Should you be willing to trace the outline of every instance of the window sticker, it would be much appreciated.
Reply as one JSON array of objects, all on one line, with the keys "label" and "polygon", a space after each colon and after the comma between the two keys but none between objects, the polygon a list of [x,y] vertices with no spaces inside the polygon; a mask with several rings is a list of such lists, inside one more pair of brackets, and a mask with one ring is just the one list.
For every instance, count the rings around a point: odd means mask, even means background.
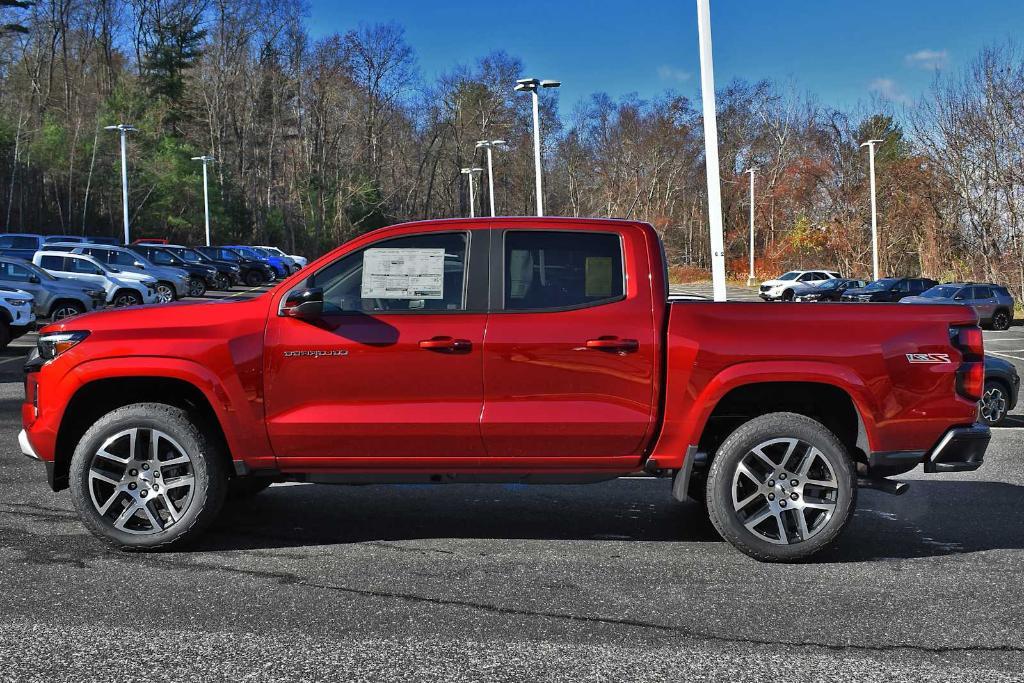
[{"label": "window sticker", "polygon": [[366,250],[363,254],[361,297],[365,299],[443,299],[444,249],[408,248],[377,248]]},{"label": "window sticker", "polygon": [[612,293],[613,258],[609,257],[595,257],[585,258],[585,296],[596,298],[610,298]]}]

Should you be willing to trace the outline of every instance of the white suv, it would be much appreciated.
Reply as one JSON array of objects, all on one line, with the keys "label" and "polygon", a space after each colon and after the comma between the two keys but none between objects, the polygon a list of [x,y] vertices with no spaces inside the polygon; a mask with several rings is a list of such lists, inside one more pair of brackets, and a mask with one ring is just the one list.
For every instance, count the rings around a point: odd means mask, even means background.
[{"label": "white suv", "polygon": [[760,298],[769,301],[779,300],[790,301],[794,300],[794,288],[798,285],[816,285],[828,280],[843,277],[837,271],[817,270],[797,270],[788,272],[775,279],[766,281],[761,284],[759,291]]},{"label": "white suv", "polygon": [[116,307],[155,303],[159,301],[156,279],[148,275],[120,270],[102,263],[91,256],[60,251],[39,251],[34,254],[32,262],[54,275],[82,281],[103,289],[105,293],[107,303]]},{"label": "white suv", "polygon": [[0,286],[0,350],[4,349],[14,339],[29,331],[36,319],[34,311],[32,294],[18,289]]}]

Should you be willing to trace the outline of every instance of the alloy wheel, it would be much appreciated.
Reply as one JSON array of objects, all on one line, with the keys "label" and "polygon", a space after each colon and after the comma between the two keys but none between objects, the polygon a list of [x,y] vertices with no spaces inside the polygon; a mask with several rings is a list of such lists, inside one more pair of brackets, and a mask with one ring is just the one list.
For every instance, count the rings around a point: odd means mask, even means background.
[{"label": "alloy wheel", "polygon": [[88,492],[94,508],[107,524],[120,531],[139,535],[159,533],[179,521],[189,508],[195,489],[195,476],[192,458],[174,439],[160,430],[148,428],[131,428],[119,432],[105,440],[93,456],[88,471]]},{"label": "alloy wheel", "polygon": [[775,544],[791,544],[806,541],[819,533],[826,527],[836,508],[839,498],[839,482],[831,464],[819,449],[802,440],[794,438],[778,438],[762,442],[746,453],[737,465],[732,482],[732,501],[734,514],[746,529],[760,539]]},{"label": "alloy wheel", "polygon": [[1007,400],[1004,392],[1001,387],[993,384],[987,387],[980,402],[980,410],[981,416],[986,423],[990,425],[994,425],[1001,421],[1006,414],[1007,410]]},{"label": "alloy wheel", "polygon": [[59,321],[82,313],[83,311],[71,305],[62,305],[52,312],[51,319],[54,321]]},{"label": "alloy wheel", "polygon": [[138,305],[142,302],[137,295],[130,293],[121,294],[116,297],[113,302],[113,307],[124,307]]},{"label": "alloy wheel", "polygon": [[163,283],[158,283],[156,287],[157,296],[160,303],[168,303],[174,301],[174,291],[171,286]]}]

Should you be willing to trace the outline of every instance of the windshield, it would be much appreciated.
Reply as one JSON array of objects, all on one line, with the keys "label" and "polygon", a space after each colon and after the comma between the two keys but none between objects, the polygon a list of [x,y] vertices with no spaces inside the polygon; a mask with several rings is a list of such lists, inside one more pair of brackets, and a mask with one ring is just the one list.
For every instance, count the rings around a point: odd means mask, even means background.
[{"label": "windshield", "polygon": [[898,281],[894,279],[882,279],[869,284],[863,289],[866,292],[888,291]]},{"label": "windshield", "polygon": [[959,287],[951,286],[937,286],[939,287],[934,287],[920,294],[921,297],[928,298],[953,298],[960,289]]},{"label": "windshield", "polygon": [[185,248],[173,248],[172,252],[186,261],[195,263],[204,260],[196,254],[193,250]]},{"label": "windshield", "polygon": [[221,260],[235,262],[240,261],[241,257],[233,250],[229,249],[221,249],[216,252],[216,257]]},{"label": "windshield", "polygon": [[36,238],[32,237],[9,235],[4,236],[0,236],[0,248],[11,249],[29,249],[34,250],[38,248],[38,242]]},{"label": "windshield", "polygon": [[801,273],[798,271],[792,271],[784,274],[777,279],[780,280],[792,280],[798,277]]},{"label": "windshield", "polygon": [[830,290],[839,288],[841,285],[845,284],[846,280],[834,279],[830,279],[818,285],[818,289],[823,290]]}]

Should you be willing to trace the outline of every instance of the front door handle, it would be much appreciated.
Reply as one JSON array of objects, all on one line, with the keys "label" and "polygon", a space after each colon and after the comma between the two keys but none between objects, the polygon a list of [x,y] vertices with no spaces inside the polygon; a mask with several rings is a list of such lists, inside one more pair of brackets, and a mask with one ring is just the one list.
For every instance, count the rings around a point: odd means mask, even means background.
[{"label": "front door handle", "polygon": [[608,335],[595,339],[591,339],[586,342],[586,348],[596,350],[623,354],[636,352],[639,347],[638,341],[634,339],[621,339],[617,337]]},{"label": "front door handle", "polygon": [[447,336],[437,336],[427,340],[421,340],[418,346],[422,349],[446,353],[466,353],[470,351],[472,347],[471,341],[466,339],[458,339]]}]

